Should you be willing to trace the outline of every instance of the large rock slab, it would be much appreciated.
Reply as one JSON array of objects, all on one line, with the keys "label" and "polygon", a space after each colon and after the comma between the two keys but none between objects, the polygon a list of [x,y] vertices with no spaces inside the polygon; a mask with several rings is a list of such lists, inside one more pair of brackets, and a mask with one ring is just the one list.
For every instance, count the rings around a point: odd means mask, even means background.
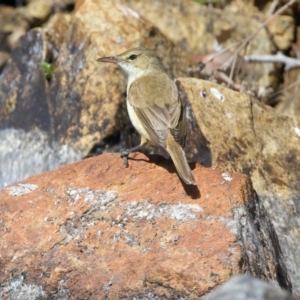
[{"label": "large rock slab", "polygon": [[147,157],[141,154],[133,154],[127,169],[117,154],[105,154],[35,176],[0,191],[0,219],[1,241],[0,296],[12,299],[74,299],[132,299],[136,297],[140,299],[176,299],[180,297],[186,299],[197,299],[215,287],[228,280],[231,276],[246,272],[286,288],[290,288],[289,279],[286,273],[276,235],[266,212],[257,197],[250,180],[246,175],[205,168],[198,165],[193,170],[199,188],[183,186],[180,181],[171,162],[155,156]]},{"label": "large rock slab", "polygon": [[[241,94],[209,82],[190,78],[180,78],[177,83],[181,90],[182,100],[191,104],[186,107],[189,118],[190,145],[187,151],[191,158],[197,159],[204,164],[220,167],[225,170],[230,171],[242,172],[250,175],[255,189],[268,212],[276,229],[295,294],[300,295],[300,274],[298,266],[300,265],[300,231],[299,227],[300,187],[300,174],[299,170],[300,162],[300,124],[294,119],[278,114],[271,108],[246,95]],[[207,151],[203,146],[200,150],[199,145],[200,139],[208,145]]]}]

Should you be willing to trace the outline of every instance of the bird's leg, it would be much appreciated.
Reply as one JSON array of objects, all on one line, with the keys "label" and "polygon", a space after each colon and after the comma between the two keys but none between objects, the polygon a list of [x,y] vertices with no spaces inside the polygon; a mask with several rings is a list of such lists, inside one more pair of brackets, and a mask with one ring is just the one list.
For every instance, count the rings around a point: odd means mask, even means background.
[{"label": "bird's leg", "polygon": [[123,159],[125,166],[128,167],[128,157],[129,153],[133,152],[139,149],[146,144],[147,144],[148,140],[143,137],[141,137],[141,143],[138,145],[132,148],[128,149],[120,149],[120,155]]}]

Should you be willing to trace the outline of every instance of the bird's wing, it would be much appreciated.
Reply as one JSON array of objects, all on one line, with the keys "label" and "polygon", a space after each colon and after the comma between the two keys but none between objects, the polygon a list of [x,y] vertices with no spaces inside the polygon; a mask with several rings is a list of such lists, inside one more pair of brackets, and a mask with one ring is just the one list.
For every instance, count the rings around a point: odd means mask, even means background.
[{"label": "bird's wing", "polygon": [[186,123],[185,108],[183,105],[182,107],[179,119],[178,124],[175,128],[171,128],[170,131],[176,141],[183,147],[185,146],[186,132],[187,127]]},{"label": "bird's wing", "polygon": [[128,99],[129,103],[134,109],[137,117],[142,124],[151,139],[150,142],[166,147],[166,141],[169,129],[175,132],[176,137],[176,130],[181,114],[181,104],[179,100],[177,88],[175,84],[166,74],[162,73],[163,74],[158,73],[158,74],[140,77],[133,82],[129,88],[128,95]]}]

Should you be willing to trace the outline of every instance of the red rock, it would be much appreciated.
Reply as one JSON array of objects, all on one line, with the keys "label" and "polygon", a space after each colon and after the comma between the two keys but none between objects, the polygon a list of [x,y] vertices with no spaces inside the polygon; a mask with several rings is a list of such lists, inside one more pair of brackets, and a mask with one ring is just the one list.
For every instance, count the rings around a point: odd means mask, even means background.
[{"label": "red rock", "polygon": [[[240,174],[227,174],[221,171],[197,166],[193,171],[199,188],[183,187],[171,162],[152,156],[150,160],[142,154],[132,154],[129,168],[125,168],[118,154],[105,154],[100,156],[62,167],[56,170],[31,177],[24,181],[0,191],[1,264],[0,281],[3,285],[0,296],[25,295],[33,291],[39,296],[54,299],[66,294],[72,299],[119,299],[127,297],[144,297],[153,295],[171,300],[179,296],[195,299],[227,280],[233,275],[247,271],[259,277],[277,282],[278,267],[284,269],[274,251],[274,231],[256,197],[248,176]],[[269,229],[267,233],[256,229],[254,222]],[[263,237],[265,244],[260,243]]]}]

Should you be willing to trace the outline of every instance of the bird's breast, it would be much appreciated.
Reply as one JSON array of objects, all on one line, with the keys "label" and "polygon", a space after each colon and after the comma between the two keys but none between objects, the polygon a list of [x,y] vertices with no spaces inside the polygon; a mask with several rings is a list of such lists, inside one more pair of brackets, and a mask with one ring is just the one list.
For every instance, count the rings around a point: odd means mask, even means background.
[{"label": "bird's breast", "polygon": [[150,140],[150,138],[144,126],[141,121],[138,117],[133,106],[130,104],[128,100],[126,101],[127,105],[127,108],[130,119],[132,124],[141,136],[142,136],[148,140]]}]

